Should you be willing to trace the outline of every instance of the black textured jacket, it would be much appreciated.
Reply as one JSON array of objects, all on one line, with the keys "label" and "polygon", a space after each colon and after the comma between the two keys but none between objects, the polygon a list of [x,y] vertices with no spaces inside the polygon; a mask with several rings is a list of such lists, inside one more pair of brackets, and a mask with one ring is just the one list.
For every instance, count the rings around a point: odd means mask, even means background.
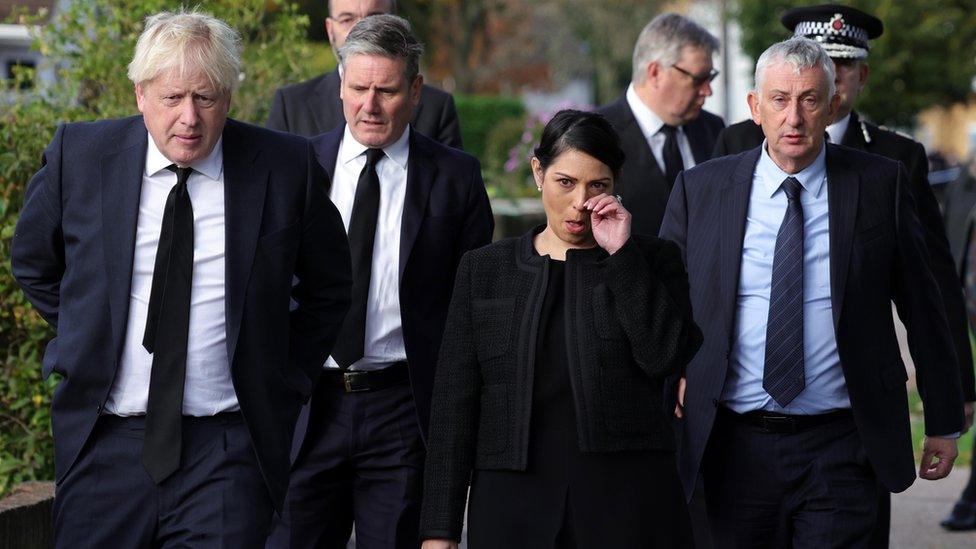
[{"label": "black textured jacket", "polygon": [[[525,470],[527,463],[538,325],[548,279],[549,259],[536,253],[532,240],[540,227],[520,237],[507,239],[467,253],[461,260],[436,372],[421,527],[421,538],[460,538],[463,512],[472,469]],[[568,251],[566,265],[567,350],[580,449],[585,452],[637,450],[674,451],[674,437],[662,401],[663,378],[683,368],[701,345],[701,332],[691,319],[688,281],[676,244],[650,236],[635,235],[612,257],[600,248]]]}]

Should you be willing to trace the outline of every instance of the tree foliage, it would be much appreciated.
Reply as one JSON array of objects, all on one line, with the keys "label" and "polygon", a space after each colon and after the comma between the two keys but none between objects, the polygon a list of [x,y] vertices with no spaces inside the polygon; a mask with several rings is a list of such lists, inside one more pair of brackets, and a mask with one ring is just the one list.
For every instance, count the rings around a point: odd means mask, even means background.
[{"label": "tree foliage", "polygon": [[[158,0],[90,0],[59,3],[65,7],[44,25],[39,15],[14,14],[19,22],[41,24],[35,29],[33,46],[55,70],[55,84],[46,87],[34,81],[33,70],[18,71],[15,81],[0,93],[0,256],[7,258],[25,186],[32,174],[39,169],[41,156],[58,123],[126,116],[137,113],[132,86],[125,73],[146,16],[160,11],[179,9],[181,2]],[[27,303],[11,275],[9,259],[0,263],[0,495],[16,482],[53,477],[53,453],[50,435],[50,397],[57,382],[54,378],[40,380],[40,360],[51,331]],[[313,49],[306,39],[308,19],[291,4],[269,0],[201,1],[198,8],[224,20],[241,33],[245,43],[243,83],[232,99],[231,117],[263,124],[273,91],[283,83],[304,79],[323,71],[332,56],[323,48]],[[30,89],[19,89],[26,83],[36,84]]]},{"label": "tree foliage", "polygon": [[[856,108],[876,122],[899,127],[912,127],[916,113],[933,106],[944,106],[967,99],[972,90],[973,80],[976,75],[976,0],[928,0],[924,2],[907,2],[895,0],[851,0],[841,3],[855,7],[880,18],[885,26],[885,34],[871,42],[869,83],[859,98]],[[778,20],[786,8],[812,4],[803,0],[739,0],[735,15],[742,30],[744,52],[755,60],[768,45],[791,36]]]}]

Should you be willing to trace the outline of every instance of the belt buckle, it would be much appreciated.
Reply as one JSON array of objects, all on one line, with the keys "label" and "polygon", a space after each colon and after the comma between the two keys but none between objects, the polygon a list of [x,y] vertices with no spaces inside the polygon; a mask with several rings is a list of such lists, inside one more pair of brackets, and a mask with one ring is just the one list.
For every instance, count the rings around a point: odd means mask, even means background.
[{"label": "belt buckle", "polygon": [[359,372],[343,372],[343,381],[345,392],[350,393],[365,392],[371,389],[368,387],[353,387],[352,380],[359,375]]},{"label": "belt buckle", "polygon": [[792,433],[796,432],[796,423],[793,417],[777,416],[762,416],[763,424],[763,429],[768,432],[788,432]]}]

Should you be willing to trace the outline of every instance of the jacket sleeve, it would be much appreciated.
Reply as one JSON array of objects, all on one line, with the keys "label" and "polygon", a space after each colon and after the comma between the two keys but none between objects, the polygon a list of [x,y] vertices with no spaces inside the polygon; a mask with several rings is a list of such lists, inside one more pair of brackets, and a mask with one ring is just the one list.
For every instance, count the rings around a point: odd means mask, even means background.
[{"label": "jacket sleeve", "polygon": [[690,361],[702,343],[702,334],[692,319],[688,280],[677,245],[667,241],[646,242],[640,243],[632,236],[622,248],[605,260],[606,280],[613,296],[613,307],[630,343],[634,360],[650,377],[664,377],[677,372]]},{"label": "jacket sleeve", "polygon": [[460,255],[470,250],[491,244],[494,228],[494,220],[490,202],[481,173],[481,166],[475,159],[471,166],[470,183],[464,223],[460,237]]},{"label": "jacket sleeve", "polygon": [[288,125],[286,110],[283,91],[279,87],[274,95],[265,127],[270,129],[288,132],[291,131]]},{"label": "jacket sleeve", "polygon": [[930,268],[929,254],[923,235],[923,229],[916,214],[915,200],[908,188],[907,173],[903,165],[898,162],[895,201],[897,259],[894,268],[894,299],[900,318],[907,328],[909,348],[915,364],[918,389],[923,401],[926,432],[928,436],[941,436],[961,431],[964,423],[959,371],[937,285]]},{"label": "jacket sleeve", "polygon": [[296,275],[297,281],[292,290],[292,297],[298,305],[291,312],[291,328],[290,347],[291,359],[314,381],[321,371],[321,367],[331,351],[351,301],[351,262],[348,242],[339,212],[328,198],[326,192],[327,176],[316,160],[312,146],[308,144],[306,152],[308,165],[306,186],[307,192]]},{"label": "jacket sleeve", "polygon": [[454,100],[452,95],[448,95],[440,116],[438,133],[436,140],[445,145],[458,149],[463,149],[463,146],[458,116]]},{"label": "jacket sleeve", "polygon": [[456,280],[435,376],[424,485],[420,530],[420,539],[460,539],[467,492],[474,460],[480,406],[481,380],[474,344],[474,336],[471,325],[471,299],[470,276],[472,267],[471,254],[466,254],[461,261]]},{"label": "jacket sleeve", "polygon": [[61,221],[61,178],[62,148],[66,126],[60,125],[43,155],[42,167],[33,177],[28,185],[11,245],[11,262],[12,272],[28,300],[47,322],[56,330],[58,323],[60,284],[65,271],[65,247]]},{"label": "jacket sleeve", "polygon": [[959,368],[964,400],[970,402],[976,400],[976,382],[974,378],[973,360],[970,344],[964,298],[961,285],[951,253],[940,208],[927,179],[927,159],[923,147],[917,143],[913,143],[908,179],[931,260],[931,267],[940,291]]}]

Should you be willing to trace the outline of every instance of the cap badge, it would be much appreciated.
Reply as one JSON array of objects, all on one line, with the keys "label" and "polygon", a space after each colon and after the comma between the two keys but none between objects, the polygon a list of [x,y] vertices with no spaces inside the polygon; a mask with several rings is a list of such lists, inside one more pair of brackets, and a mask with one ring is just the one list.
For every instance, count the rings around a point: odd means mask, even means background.
[{"label": "cap badge", "polygon": [[843,16],[839,13],[835,13],[829,24],[831,28],[835,32],[839,32],[844,28],[844,23]]}]

